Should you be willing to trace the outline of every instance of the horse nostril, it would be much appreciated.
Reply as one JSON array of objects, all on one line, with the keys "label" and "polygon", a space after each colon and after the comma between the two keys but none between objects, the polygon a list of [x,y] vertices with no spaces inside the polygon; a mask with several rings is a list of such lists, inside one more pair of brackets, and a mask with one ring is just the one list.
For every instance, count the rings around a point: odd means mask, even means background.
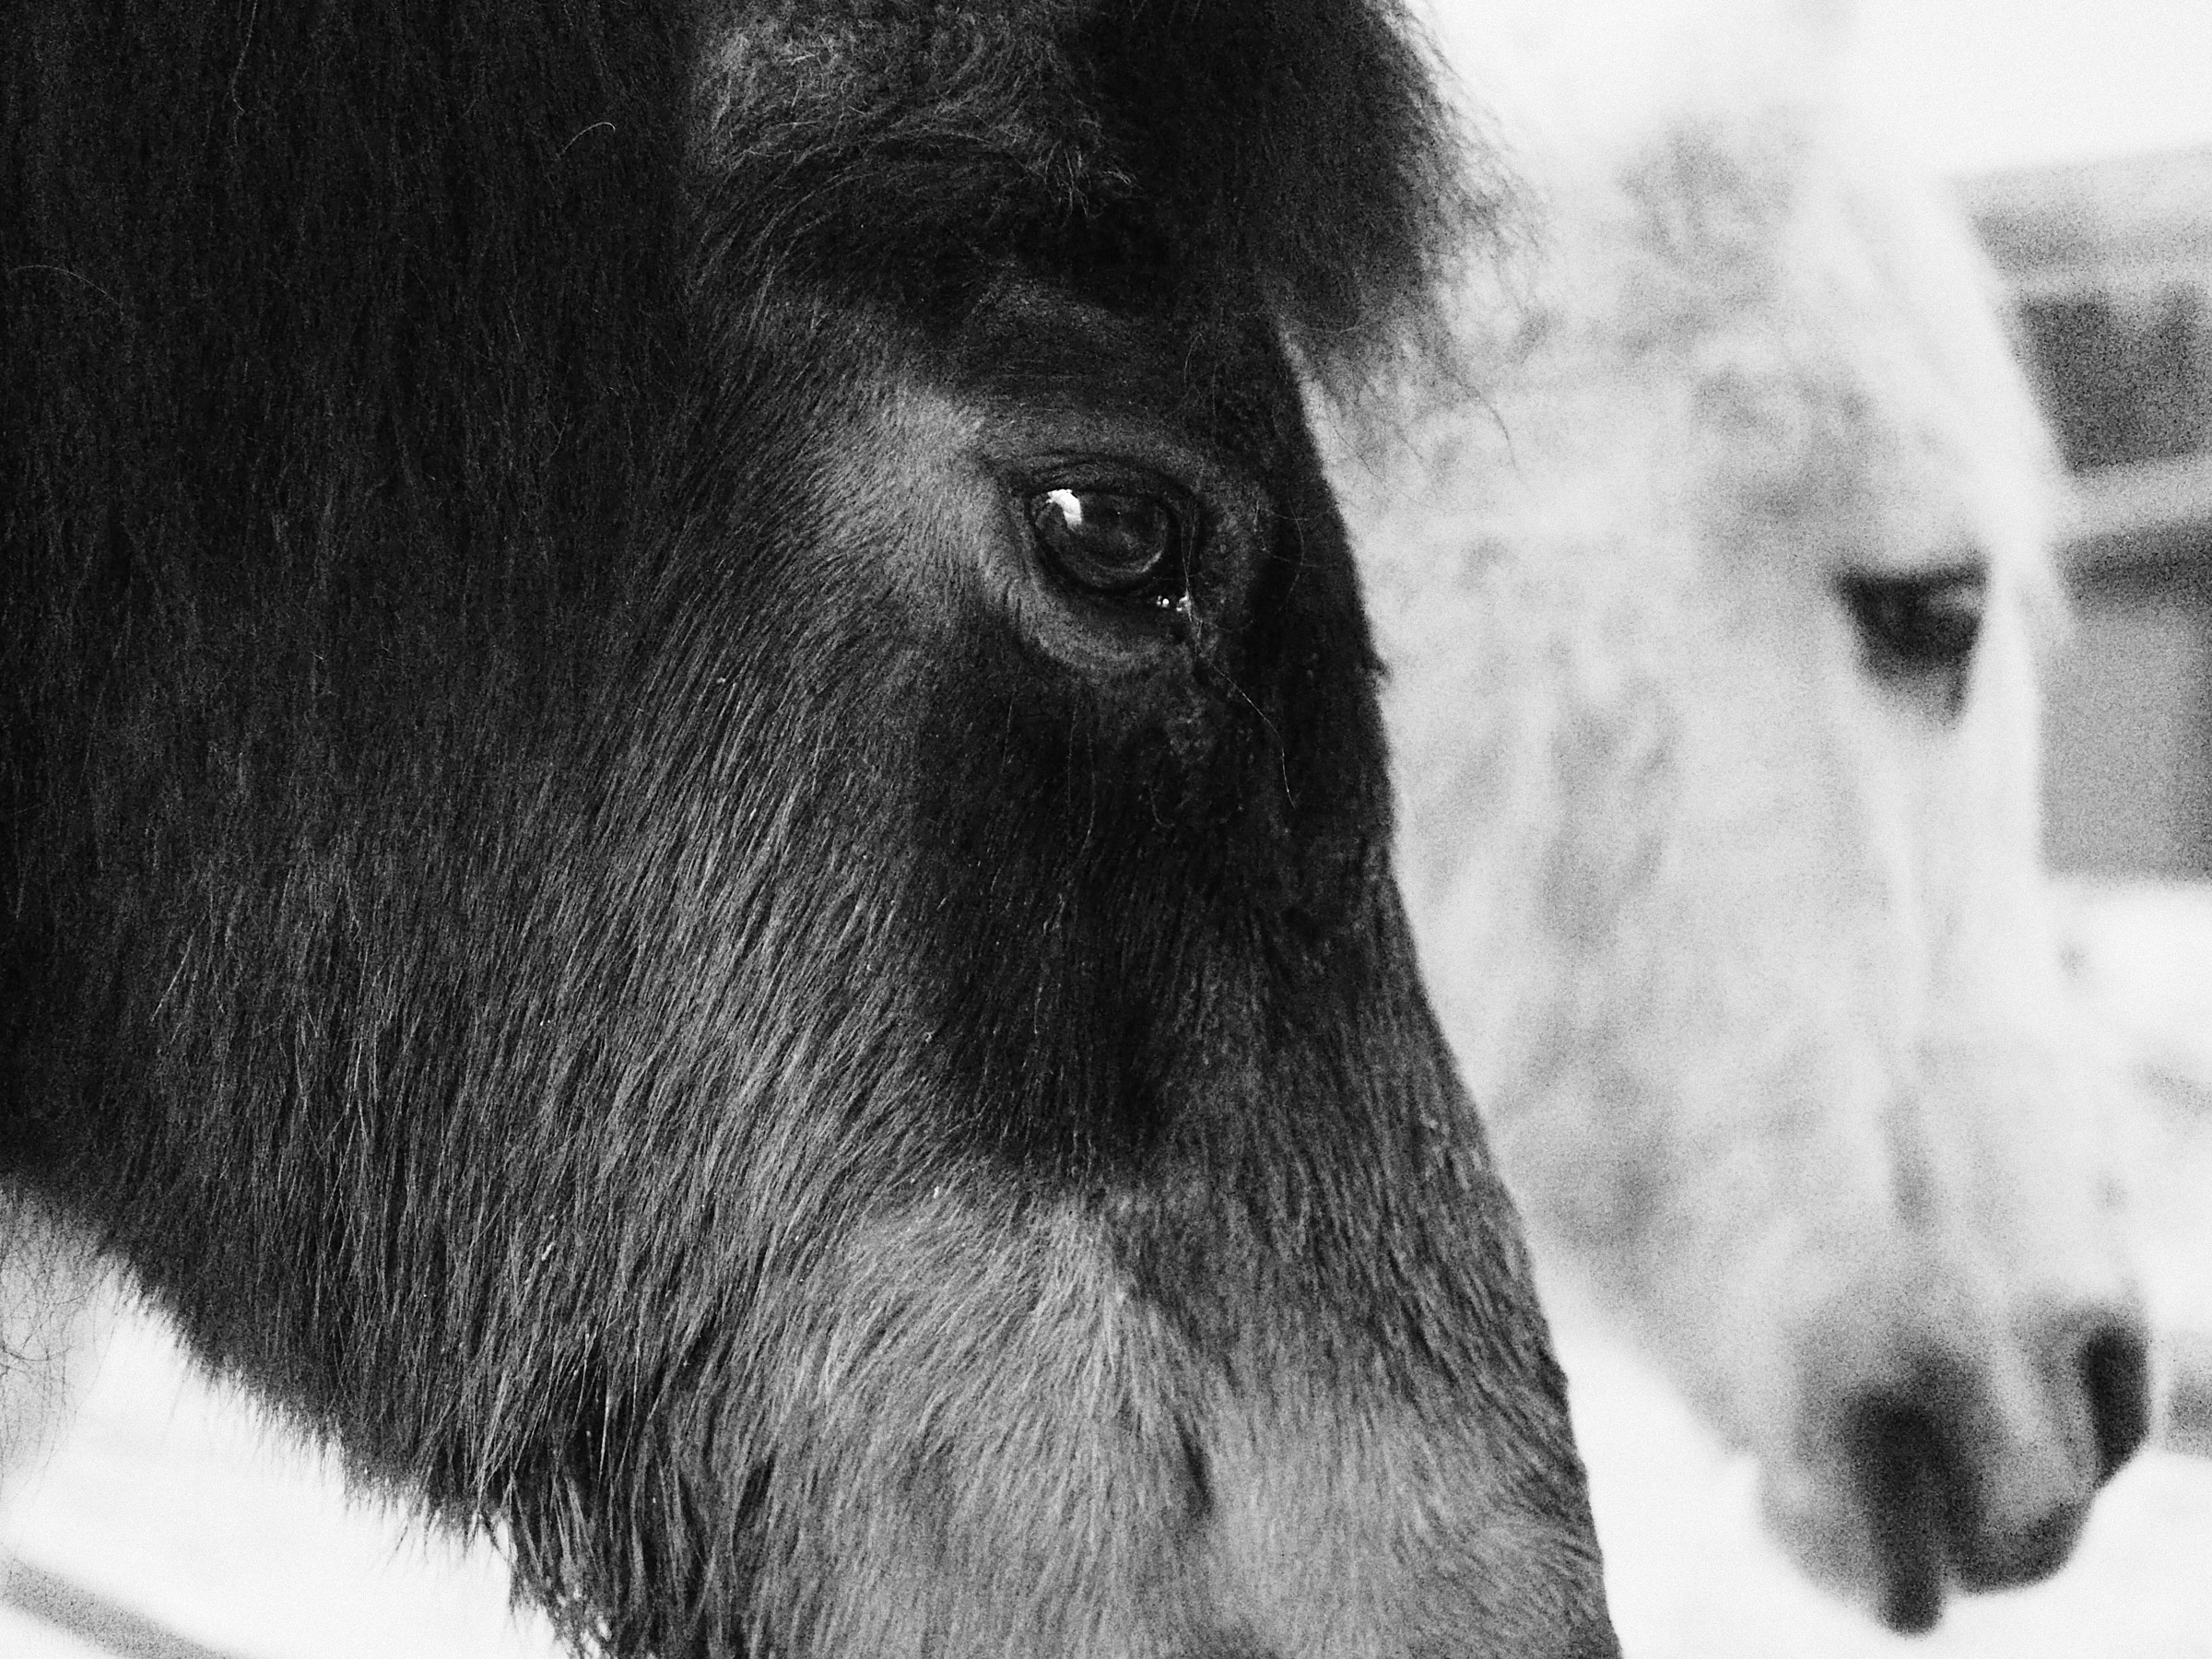
[{"label": "horse nostril", "polygon": [[1929,1416],[1917,1406],[1884,1393],[1858,1401],[1846,1418],[1844,1439],[1868,1519],[1879,1581],[1883,1622],[1900,1633],[1920,1633],[1934,1627],[1942,1609],[1947,1547],[1947,1460],[1940,1435]]},{"label": "horse nostril", "polygon": [[2109,1479],[2138,1449],[2147,1435],[2151,1410],[2147,1357],[2143,1337],[2134,1326],[2115,1324],[2098,1329],[2083,1346],[2078,1362],[2081,1380],[2087,1394],[2100,1462],[2099,1482]]}]

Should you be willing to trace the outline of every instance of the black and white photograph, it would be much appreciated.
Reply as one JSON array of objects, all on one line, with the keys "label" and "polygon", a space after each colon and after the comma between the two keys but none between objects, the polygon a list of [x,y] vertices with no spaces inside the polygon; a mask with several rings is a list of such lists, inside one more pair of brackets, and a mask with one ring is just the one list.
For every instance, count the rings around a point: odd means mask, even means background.
[{"label": "black and white photograph", "polygon": [[2147,0],[8,0],[0,5],[0,1659],[2212,1659],[2212,5]]}]

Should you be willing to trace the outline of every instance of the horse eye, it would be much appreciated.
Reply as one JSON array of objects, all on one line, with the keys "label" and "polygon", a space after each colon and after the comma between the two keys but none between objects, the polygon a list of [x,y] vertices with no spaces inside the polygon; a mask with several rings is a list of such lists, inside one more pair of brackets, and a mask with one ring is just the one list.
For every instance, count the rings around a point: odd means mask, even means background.
[{"label": "horse eye", "polygon": [[1844,579],[1841,587],[1877,674],[1891,678],[1933,674],[1962,675],[1977,641],[1985,606],[1987,579],[1980,570],[1954,570],[1902,576],[1857,575]]},{"label": "horse eye", "polygon": [[1067,580],[1088,591],[1119,600],[1138,600],[1167,608],[1181,600],[1185,589],[1183,514],[1167,495],[1133,488],[1063,485],[1030,497],[1026,514],[1046,561]]}]

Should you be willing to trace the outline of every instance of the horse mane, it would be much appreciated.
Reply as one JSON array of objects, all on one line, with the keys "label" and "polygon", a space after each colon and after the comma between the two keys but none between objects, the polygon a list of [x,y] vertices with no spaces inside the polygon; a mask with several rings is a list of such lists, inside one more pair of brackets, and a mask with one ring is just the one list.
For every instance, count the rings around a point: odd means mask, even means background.
[{"label": "horse mane", "polygon": [[1435,65],[1395,4],[1188,6],[1167,0],[1006,0],[985,6],[894,4],[833,10],[777,1],[737,7],[702,54],[700,125],[715,162],[714,253],[849,294],[854,288],[953,319],[1008,275],[1034,274],[1113,306],[1233,329],[1264,313],[1325,382],[1356,383],[1407,340],[1433,339],[1439,292],[1495,206],[1433,84]]}]

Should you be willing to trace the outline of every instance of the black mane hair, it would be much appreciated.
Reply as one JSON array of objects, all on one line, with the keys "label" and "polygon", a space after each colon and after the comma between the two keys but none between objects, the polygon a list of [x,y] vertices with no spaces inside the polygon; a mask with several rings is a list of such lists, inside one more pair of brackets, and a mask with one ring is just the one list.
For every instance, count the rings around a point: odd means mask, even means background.
[{"label": "black mane hair", "polygon": [[1187,326],[1230,330],[1265,314],[1325,377],[1356,382],[1378,353],[1428,328],[1444,276],[1465,253],[1489,211],[1418,45],[1395,8],[1292,0],[1262,7],[1148,0],[947,5],[918,2],[841,8],[771,4],[734,8],[708,43],[702,125],[718,166],[711,234],[744,244],[736,261],[837,291],[889,296],[911,308],[957,313],[1012,270],[1039,275],[1113,308],[1182,315]]}]

